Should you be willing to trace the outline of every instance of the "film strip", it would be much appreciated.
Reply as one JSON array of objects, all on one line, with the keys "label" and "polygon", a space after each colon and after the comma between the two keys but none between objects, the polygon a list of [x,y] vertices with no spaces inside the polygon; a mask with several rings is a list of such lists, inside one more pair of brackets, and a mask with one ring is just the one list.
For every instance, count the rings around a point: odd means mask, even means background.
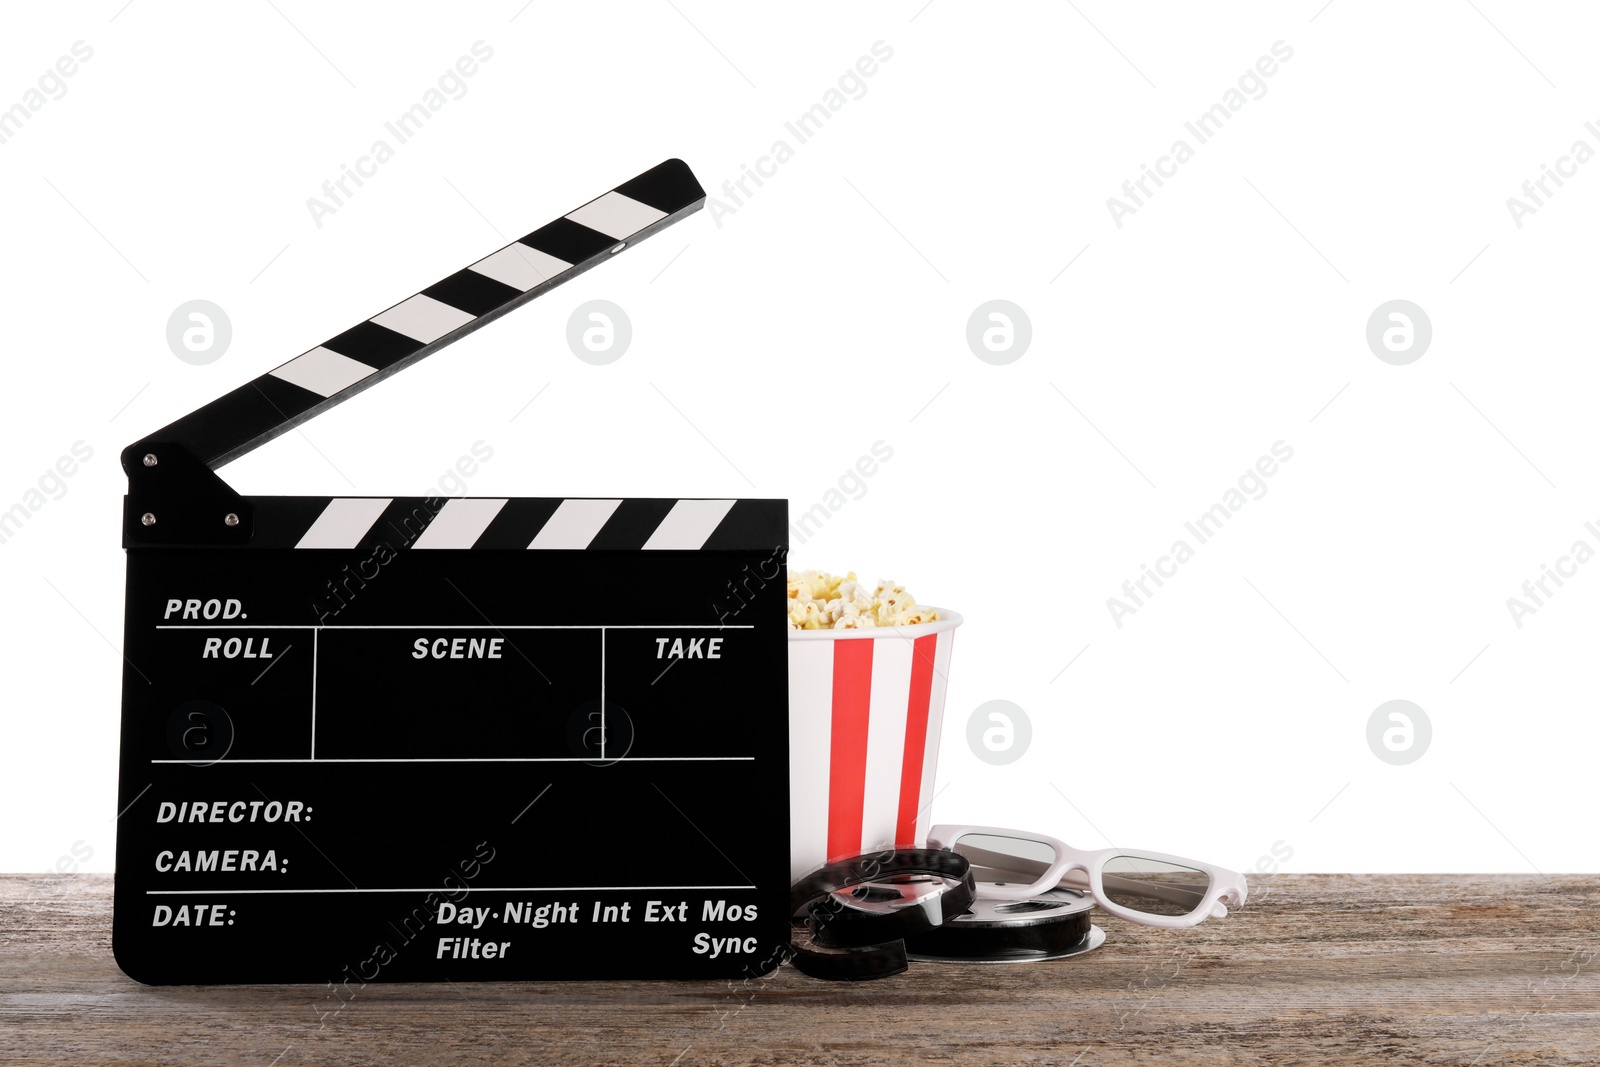
[{"label": "film strip", "polygon": [[[830,863],[796,881],[790,889],[789,914],[808,928],[813,945],[800,943],[789,953],[796,968],[809,976],[833,980],[868,980],[892,976],[907,970],[906,936],[927,932],[966,910],[973,901],[974,881],[970,861],[950,849],[887,849]],[[863,906],[866,897],[881,894],[888,898],[881,907]]]}]

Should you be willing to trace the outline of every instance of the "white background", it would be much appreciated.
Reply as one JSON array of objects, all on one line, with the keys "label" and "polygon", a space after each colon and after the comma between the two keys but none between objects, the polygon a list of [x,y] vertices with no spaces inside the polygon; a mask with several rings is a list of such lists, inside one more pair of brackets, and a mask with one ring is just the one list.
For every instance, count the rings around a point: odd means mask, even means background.
[{"label": "white background", "polygon": [[[1583,567],[1518,628],[1505,603],[1597,521],[1593,260],[1600,161],[1583,167],[1518,228],[1505,203],[1600,120],[1595,15],[1580,6],[1461,2],[1190,5],[892,3],[773,6],[682,0],[613,4],[314,5],[298,0],[223,5],[115,1],[15,9],[0,40],[0,108],[12,105],[79,39],[94,55],[0,150],[7,320],[0,509],[11,507],[80,439],[94,455],[0,550],[5,706],[0,736],[0,870],[110,869],[114,852],[122,560],[120,448],[664,158],[682,156],[727,210],[706,211],[225,470],[248,494],[422,494],[480,439],[495,451],[468,487],[472,495],[779,496],[808,509],[879,439],[894,454],[793,561],[903,581],[923,600],[962,611],[934,818],[1036,827],[1085,846],[1140,844],[1250,869],[1277,844],[1283,870],[1593,870],[1594,619],[1600,564]],[[1138,612],[1115,625],[1106,604],[1280,440],[1294,458]],[[494,57],[342,207],[315,225],[306,204],[481,39]],[[564,342],[568,315],[596,297],[619,303],[633,321],[633,346],[609,367],[580,362]],[[1032,719],[1032,747],[1007,768],[981,763],[966,747],[966,717],[990,699],[1013,700]],[[980,362],[964,338],[973,309],[996,297],[1018,303],[1032,319],[1032,346],[1009,366]],[[191,367],[167,349],[168,315],[197,297],[227,310],[234,340],[217,363]],[[1368,315],[1397,297],[1425,308],[1435,335],[1422,359],[1393,367],[1366,347]],[[1368,716],[1397,697],[1426,709],[1434,739],[1417,762],[1392,767],[1367,748]],[[1280,40],[1294,53],[1208,143],[1184,131]],[[785,130],[881,40],[894,53],[806,144]],[[1119,228],[1106,202],[1181,137],[1196,154]],[[794,155],[738,206],[720,188],[782,139]]]}]

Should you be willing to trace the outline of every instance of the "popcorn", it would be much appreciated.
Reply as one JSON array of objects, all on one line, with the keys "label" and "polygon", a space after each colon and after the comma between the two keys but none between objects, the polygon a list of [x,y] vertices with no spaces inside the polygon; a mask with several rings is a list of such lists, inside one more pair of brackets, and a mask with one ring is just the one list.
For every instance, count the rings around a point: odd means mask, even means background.
[{"label": "popcorn", "polygon": [[901,586],[890,580],[880,580],[870,591],[851,571],[841,577],[818,571],[791,572],[787,579],[789,625],[791,629],[816,630],[916,625],[937,621],[939,615],[932,609],[918,606],[914,598]]}]

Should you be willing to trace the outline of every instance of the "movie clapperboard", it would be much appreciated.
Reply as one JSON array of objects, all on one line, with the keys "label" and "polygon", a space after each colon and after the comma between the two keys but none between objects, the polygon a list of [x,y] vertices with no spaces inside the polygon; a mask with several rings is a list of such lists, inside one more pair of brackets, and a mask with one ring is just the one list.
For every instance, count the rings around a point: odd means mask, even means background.
[{"label": "movie clapperboard", "polygon": [[788,778],[785,590],[787,502],[761,499],[242,497],[214,469],[701,208],[706,195],[685,163],[671,159],[174,423],[124,451],[127,597],[113,946],[122,970],[145,983],[310,982],[348,988],[372,981],[736,977],[769,971],[788,938]]}]

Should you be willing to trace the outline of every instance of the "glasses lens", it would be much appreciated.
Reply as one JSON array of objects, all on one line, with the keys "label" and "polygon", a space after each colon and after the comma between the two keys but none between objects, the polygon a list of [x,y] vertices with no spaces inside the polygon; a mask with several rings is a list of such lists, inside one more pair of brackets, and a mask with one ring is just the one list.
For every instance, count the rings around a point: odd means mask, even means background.
[{"label": "glasses lens", "polygon": [[1107,900],[1130,910],[1153,915],[1182,916],[1192,913],[1199,907],[1210,886],[1210,876],[1204,872],[1187,866],[1147,857],[1123,855],[1108,859],[1102,868],[1101,879]]},{"label": "glasses lens", "polygon": [[981,881],[1029,885],[1044,875],[1057,858],[1054,846],[1045,841],[988,834],[968,833],[954,841],[954,849],[968,858],[975,870],[976,877]]}]

